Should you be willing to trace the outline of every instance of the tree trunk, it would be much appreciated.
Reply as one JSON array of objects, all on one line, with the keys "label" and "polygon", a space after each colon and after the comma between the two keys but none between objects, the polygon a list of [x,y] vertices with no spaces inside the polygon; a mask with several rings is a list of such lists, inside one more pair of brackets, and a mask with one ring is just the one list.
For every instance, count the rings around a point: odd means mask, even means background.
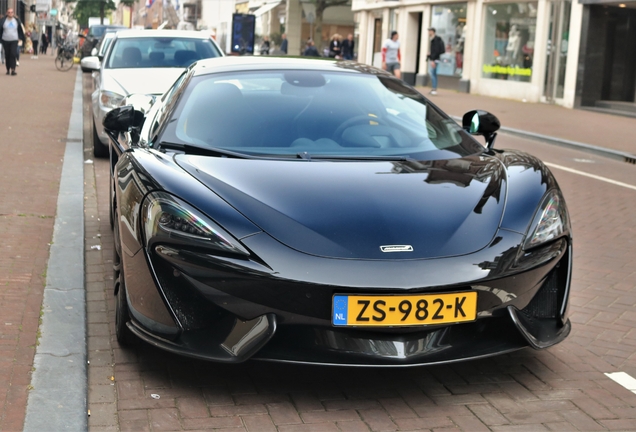
[{"label": "tree trunk", "polygon": [[323,16],[325,8],[318,5],[316,7],[316,14],[314,24],[314,35],[312,36],[316,47],[321,55],[322,55],[324,43],[322,39],[322,28]]}]

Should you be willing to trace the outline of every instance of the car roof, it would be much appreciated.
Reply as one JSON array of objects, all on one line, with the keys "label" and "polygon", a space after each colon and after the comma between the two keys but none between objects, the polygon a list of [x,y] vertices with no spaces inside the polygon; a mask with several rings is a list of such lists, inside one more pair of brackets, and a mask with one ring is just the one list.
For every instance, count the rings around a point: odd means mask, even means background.
[{"label": "car roof", "polygon": [[316,59],[293,57],[257,56],[227,56],[201,60],[197,61],[192,67],[195,75],[204,75],[223,72],[235,72],[265,70],[313,70],[358,73],[372,75],[379,75],[391,77],[390,73],[371,66],[350,61],[336,61],[329,59]]},{"label": "car roof", "polygon": [[203,32],[197,31],[173,30],[154,30],[148,29],[146,30],[133,30],[119,31],[117,34],[117,38],[133,38],[156,37],[188,38],[207,39],[212,39],[209,35]]}]

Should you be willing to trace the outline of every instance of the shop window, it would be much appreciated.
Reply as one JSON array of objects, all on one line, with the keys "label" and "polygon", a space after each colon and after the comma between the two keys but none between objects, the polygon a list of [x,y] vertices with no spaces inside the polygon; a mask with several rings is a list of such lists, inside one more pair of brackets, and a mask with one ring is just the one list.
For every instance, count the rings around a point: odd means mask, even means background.
[{"label": "shop window", "polygon": [[537,9],[537,2],[519,2],[521,3],[495,4],[486,6],[484,38],[485,43],[482,70],[482,77],[488,78],[527,82],[531,81],[533,63]]},{"label": "shop window", "polygon": [[433,6],[432,10],[431,27],[436,28],[436,35],[440,37],[444,42],[447,51],[441,56],[440,61],[437,67],[437,74],[440,75],[461,77],[463,68],[463,59],[466,31],[466,21],[467,3],[454,3]]}]

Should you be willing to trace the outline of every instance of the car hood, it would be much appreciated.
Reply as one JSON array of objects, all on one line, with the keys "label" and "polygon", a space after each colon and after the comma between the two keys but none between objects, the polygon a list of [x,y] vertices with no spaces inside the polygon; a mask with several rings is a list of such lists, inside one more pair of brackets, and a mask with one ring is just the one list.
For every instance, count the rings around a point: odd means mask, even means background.
[{"label": "car hood", "polygon": [[186,155],[176,155],[177,163],[267,233],[289,247],[305,253],[326,257],[357,259],[419,259],[463,255],[482,249],[492,242],[503,214],[505,189],[505,167],[494,157],[474,156],[458,159],[418,162],[374,162],[290,161],[239,159]]},{"label": "car hood", "polygon": [[102,81],[102,89],[115,92],[126,96],[132,94],[162,94],[173,84],[183,71],[183,68],[143,68],[139,69],[129,68],[123,69],[101,69]]}]

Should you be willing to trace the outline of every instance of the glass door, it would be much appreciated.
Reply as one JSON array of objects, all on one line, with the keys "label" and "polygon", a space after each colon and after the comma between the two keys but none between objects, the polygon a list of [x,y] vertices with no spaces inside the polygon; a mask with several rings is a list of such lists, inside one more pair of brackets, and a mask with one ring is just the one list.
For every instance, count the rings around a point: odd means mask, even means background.
[{"label": "glass door", "polygon": [[544,96],[546,101],[552,103],[557,99],[562,99],[564,96],[564,87],[569,36],[569,27],[571,8],[571,4],[569,0],[557,0],[550,2],[550,11],[549,30],[547,51],[546,74],[544,89]]}]

